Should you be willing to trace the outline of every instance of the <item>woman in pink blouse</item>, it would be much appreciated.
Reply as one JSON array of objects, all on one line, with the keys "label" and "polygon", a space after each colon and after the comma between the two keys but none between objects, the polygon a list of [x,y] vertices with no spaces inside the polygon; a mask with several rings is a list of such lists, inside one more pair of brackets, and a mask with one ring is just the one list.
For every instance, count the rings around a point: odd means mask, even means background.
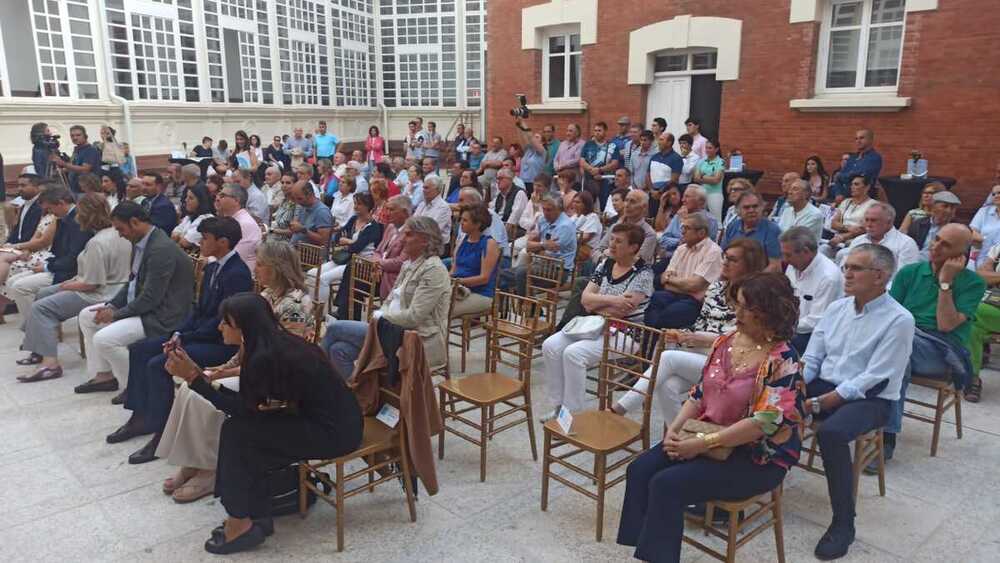
[{"label": "woman in pink blouse", "polygon": [[[800,447],[799,426],[804,418],[804,383],[796,354],[787,342],[794,334],[798,317],[798,302],[785,275],[773,273],[756,274],[735,283],[731,289],[736,297],[737,330],[717,338],[703,370],[702,379],[690,392],[690,398],[667,428],[662,441],[633,461],[627,469],[627,483],[617,543],[636,547],[634,557],[653,562],[676,562],[680,560],[685,507],[716,499],[742,499],[762,494],[780,486],[789,468],[797,463]],[[682,430],[689,418],[722,426],[721,430],[694,437],[683,437]],[[726,461],[716,461],[703,454],[716,447],[733,448]]]},{"label": "woman in pink blouse", "polygon": [[380,134],[378,126],[372,125],[369,130],[365,145],[366,157],[366,161],[371,164],[377,164],[382,162],[386,151],[385,142],[384,138]]}]

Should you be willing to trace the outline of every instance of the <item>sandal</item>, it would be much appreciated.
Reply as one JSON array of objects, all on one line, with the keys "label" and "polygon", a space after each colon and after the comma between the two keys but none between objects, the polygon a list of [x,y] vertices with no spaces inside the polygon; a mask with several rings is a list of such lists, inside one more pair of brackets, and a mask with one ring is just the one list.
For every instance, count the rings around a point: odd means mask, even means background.
[{"label": "sandal", "polygon": [[968,402],[973,403],[977,403],[981,401],[982,387],[982,380],[976,377],[970,384],[964,395],[964,399]]},{"label": "sandal", "polygon": [[171,495],[175,491],[186,483],[198,473],[198,470],[194,468],[182,467],[175,475],[166,479],[163,484],[162,489],[164,494]]},{"label": "sandal", "polygon": [[36,365],[41,363],[43,358],[41,355],[35,353],[31,353],[28,357],[18,360],[15,362],[17,365],[26,366]]},{"label": "sandal", "polygon": [[209,472],[201,472],[173,491],[172,496],[173,500],[179,504],[191,503],[201,499],[214,493],[215,480],[216,476],[214,471]]},{"label": "sandal", "polygon": [[17,381],[27,383],[38,382],[62,377],[63,371],[59,365],[55,367],[44,367],[30,375],[17,376]]}]

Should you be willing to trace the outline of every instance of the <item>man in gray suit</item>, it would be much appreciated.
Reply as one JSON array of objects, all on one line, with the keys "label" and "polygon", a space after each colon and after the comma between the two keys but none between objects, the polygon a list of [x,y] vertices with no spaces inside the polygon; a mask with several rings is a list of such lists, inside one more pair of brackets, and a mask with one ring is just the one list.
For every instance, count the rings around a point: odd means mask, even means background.
[{"label": "man in gray suit", "polygon": [[80,313],[79,320],[85,343],[90,380],[74,389],[76,393],[85,393],[118,390],[119,380],[127,381],[129,366],[128,344],[150,337],[167,335],[172,327],[179,326],[188,314],[193,302],[194,278],[192,261],[166,233],[151,224],[149,214],[138,204],[124,200],[111,213],[112,224],[118,233],[133,244],[130,276],[128,282],[111,301],[90,306]]}]

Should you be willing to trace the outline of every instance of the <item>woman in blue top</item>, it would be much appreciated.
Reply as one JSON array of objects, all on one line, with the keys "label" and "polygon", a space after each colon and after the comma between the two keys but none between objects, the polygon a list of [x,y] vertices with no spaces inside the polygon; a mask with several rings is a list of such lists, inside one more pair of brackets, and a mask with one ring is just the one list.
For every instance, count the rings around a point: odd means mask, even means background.
[{"label": "woman in blue top", "polygon": [[723,219],[722,214],[724,200],[722,184],[725,172],[725,161],[720,157],[721,148],[717,139],[711,139],[705,143],[706,157],[699,163],[694,172],[694,182],[702,185],[706,193],[706,205],[709,211],[720,223]]},{"label": "woman in blue top", "polygon": [[461,285],[469,290],[468,295],[456,302],[453,308],[452,317],[487,311],[491,307],[495,290],[500,252],[499,246],[493,238],[483,233],[491,226],[492,218],[485,204],[481,203],[464,208],[461,215],[461,240],[456,249],[451,268],[451,276]]}]

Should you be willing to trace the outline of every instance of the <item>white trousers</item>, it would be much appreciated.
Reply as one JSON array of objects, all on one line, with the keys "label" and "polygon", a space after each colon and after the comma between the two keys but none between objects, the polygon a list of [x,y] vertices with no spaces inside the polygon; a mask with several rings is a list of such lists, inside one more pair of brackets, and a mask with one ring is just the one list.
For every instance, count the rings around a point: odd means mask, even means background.
[{"label": "white trousers", "polygon": [[586,384],[587,370],[599,364],[603,351],[603,334],[599,339],[585,340],[575,340],[567,337],[561,332],[556,332],[545,340],[542,347],[548,398],[554,407],[564,406],[571,412],[582,410],[586,395]]},{"label": "white trousers", "polygon": [[721,225],[723,219],[722,212],[724,205],[724,195],[721,193],[714,193],[706,195],[706,206],[709,212],[719,223]]},{"label": "white trousers", "polygon": [[140,317],[130,317],[107,324],[96,324],[95,313],[98,308],[103,307],[103,302],[86,308],[79,315],[79,325],[84,338],[87,360],[88,374],[92,377],[99,373],[111,371],[120,384],[127,383],[129,368],[129,345],[146,337]]},{"label": "white trousers", "polygon": [[[173,405],[156,451],[157,457],[164,458],[170,465],[215,471],[217,464],[221,429],[226,416],[198,393],[190,389],[187,384],[182,384],[177,390]],[[216,380],[219,384],[235,391],[239,391],[239,376]]]},{"label": "white trousers", "polygon": [[[330,290],[330,284],[341,281],[344,275],[346,265],[338,265],[331,261],[323,264],[322,271],[319,282],[319,298],[321,303],[326,303],[328,299]],[[316,281],[317,269],[310,269],[307,274],[305,282],[307,288],[315,288]]]},{"label": "white trousers", "polygon": [[15,302],[22,319],[22,321],[26,321],[37,292],[41,289],[52,285],[53,275],[47,272],[36,273],[32,272],[24,272],[10,277],[7,281],[6,286],[6,295]]},{"label": "white trousers", "polygon": [[[655,381],[654,398],[664,421],[668,424],[676,417],[687,398],[691,387],[700,381],[707,356],[692,352],[677,350],[666,350],[661,355]],[[647,392],[649,385],[648,379],[640,378],[633,386],[617,403],[627,411],[632,411],[641,408],[644,397],[643,393]],[[650,369],[643,375],[650,376]]]},{"label": "white trousers", "polygon": [[516,239],[513,246],[514,264],[513,262],[512,267],[523,266],[527,266],[528,262],[528,254],[526,250],[528,239],[527,235],[525,235]]}]

